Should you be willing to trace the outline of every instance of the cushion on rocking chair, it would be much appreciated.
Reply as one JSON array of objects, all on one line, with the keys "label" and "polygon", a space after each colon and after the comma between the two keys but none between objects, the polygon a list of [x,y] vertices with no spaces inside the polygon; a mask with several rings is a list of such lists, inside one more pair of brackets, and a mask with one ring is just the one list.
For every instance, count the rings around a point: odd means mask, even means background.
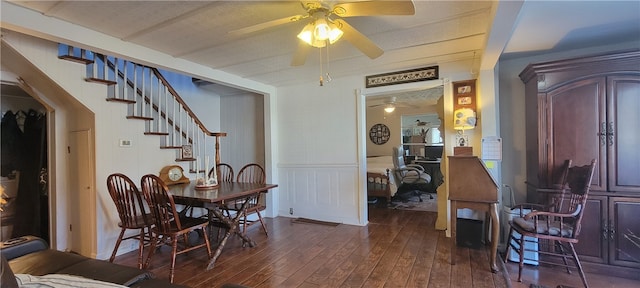
[{"label": "cushion on rocking chair", "polygon": [[546,221],[540,220],[537,221],[537,230],[533,219],[527,220],[521,217],[517,217],[513,219],[513,223],[524,230],[540,234],[544,234],[553,236],[568,237],[573,237],[573,227],[566,223],[562,223],[562,227],[559,221],[550,222],[548,226]]}]

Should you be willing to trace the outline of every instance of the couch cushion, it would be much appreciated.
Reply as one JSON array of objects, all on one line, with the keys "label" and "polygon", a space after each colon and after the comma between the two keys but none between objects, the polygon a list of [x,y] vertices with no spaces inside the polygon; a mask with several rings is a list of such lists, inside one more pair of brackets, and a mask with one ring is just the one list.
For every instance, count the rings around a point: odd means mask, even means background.
[{"label": "couch cushion", "polygon": [[66,274],[80,276],[97,280],[119,284],[128,286],[143,279],[148,279],[152,277],[151,273],[137,268],[120,265],[101,260],[89,258],[81,255],[49,249],[28,254],[9,261],[9,265],[15,274],[28,274],[38,276],[49,274]]},{"label": "couch cushion", "polygon": [[60,269],[57,273],[75,275],[93,279],[103,281],[129,286],[141,280],[152,278],[152,274],[147,271],[141,270],[137,268],[111,263],[107,261],[88,258],[84,258],[87,260]]},{"label": "couch cushion", "polygon": [[0,251],[3,256],[9,261],[15,258],[31,253],[38,251],[49,249],[49,245],[42,239],[34,236],[24,236],[22,237],[14,238],[1,242],[0,243]]},{"label": "couch cushion", "polygon": [[169,280],[159,279],[147,279],[145,280],[136,282],[128,287],[135,288],[189,288],[189,286],[186,286],[173,283],[170,283]]},{"label": "couch cushion", "polygon": [[32,253],[10,260],[9,264],[14,273],[19,274],[27,274],[39,276],[43,275],[56,273],[62,269],[78,263],[85,262],[88,258],[80,255],[48,249]]},{"label": "couch cushion", "polygon": [[20,283],[20,287],[36,287],[59,288],[77,287],[90,288],[126,288],[127,286],[120,285],[112,283],[94,280],[78,276],[59,274],[50,274],[41,276],[37,276],[26,274],[17,274],[15,279]]}]

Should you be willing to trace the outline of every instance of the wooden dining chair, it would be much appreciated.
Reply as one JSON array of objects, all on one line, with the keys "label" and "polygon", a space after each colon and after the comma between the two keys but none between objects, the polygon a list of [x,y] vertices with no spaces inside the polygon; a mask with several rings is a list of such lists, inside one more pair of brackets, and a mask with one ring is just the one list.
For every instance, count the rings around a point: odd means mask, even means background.
[{"label": "wooden dining chair", "polygon": [[[228,164],[224,163],[220,163],[216,165],[216,167],[218,176],[218,182],[232,182],[235,180],[235,176],[233,168]],[[213,168],[209,170],[208,174],[209,178],[213,177]]]},{"label": "wooden dining chair", "polygon": [[[258,222],[260,222],[266,236],[268,236],[268,232],[260,211],[266,209],[266,206],[261,202],[263,193],[259,193],[254,197],[247,199],[246,211],[244,216],[239,223],[243,226],[243,233],[246,233],[247,227]],[[266,175],[262,166],[255,163],[250,163],[241,168],[237,176],[237,182],[252,183],[259,183],[263,184],[266,183]],[[249,220],[247,216],[254,213],[258,215],[258,220]],[[232,210],[238,210],[242,207],[242,202],[236,202]]]},{"label": "wooden dining chair", "polygon": [[[561,258],[564,263],[545,261],[545,263],[563,266],[570,274],[570,268],[576,268],[585,287],[588,287],[585,275],[573,244],[578,243],[578,236],[581,230],[581,223],[597,160],[593,159],[590,164],[582,166],[574,166],[569,168],[566,177],[566,185],[559,188],[558,192],[554,194],[557,198],[553,203],[552,207],[547,207],[536,204],[524,204],[516,205],[512,210],[519,209],[520,215],[509,222],[510,230],[507,240],[508,245],[505,254],[505,263],[511,249],[517,250],[519,255],[519,266],[518,281],[521,282],[523,265],[525,258],[526,242],[535,241],[532,237],[553,245],[547,249],[540,249],[539,253],[545,256],[553,256]],[[574,261],[573,266],[568,263],[568,258]],[[532,211],[526,214],[522,211]]]},{"label": "wooden dining chair", "polygon": [[[110,258],[109,261],[113,262],[122,240],[135,239],[139,240],[138,251],[138,268],[142,268],[143,264],[143,254],[144,246],[148,245],[152,240],[151,227],[153,223],[153,217],[145,208],[142,196],[136,185],[130,178],[123,174],[119,173],[115,173],[107,176],[107,187],[110,195],[116,207],[120,221],[118,224],[121,230]],[[138,233],[125,237],[125,231],[130,229],[133,230],[138,230]]]},{"label": "wooden dining chair", "polygon": [[[212,259],[212,254],[206,229],[208,223],[207,219],[187,217],[181,217],[176,209],[175,203],[172,195],[168,193],[168,188],[157,175],[149,174],[142,177],[141,184],[144,196],[151,210],[155,220],[155,224],[152,229],[154,233],[154,241],[151,242],[151,249],[145,263],[144,267],[148,267],[150,260],[155,252],[157,244],[171,244],[172,248],[170,272],[170,282],[173,283],[175,267],[176,256],[203,247],[207,248],[208,258]],[[190,247],[188,239],[188,233],[201,229],[204,242]],[[184,239],[184,245],[180,251],[178,251],[178,238]]]}]

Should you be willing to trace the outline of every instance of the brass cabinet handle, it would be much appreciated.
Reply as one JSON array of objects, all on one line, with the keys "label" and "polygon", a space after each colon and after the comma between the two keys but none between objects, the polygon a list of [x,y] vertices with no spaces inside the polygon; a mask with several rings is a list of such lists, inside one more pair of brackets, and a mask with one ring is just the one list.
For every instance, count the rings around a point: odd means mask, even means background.
[{"label": "brass cabinet handle", "polygon": [[603,223],[602,234],[602,239],[606,241],[609,236],[609,232],[607,223]]},{"label": "brass cabinet handle", "polygon": [[613,144],[614,135],[613,122],[609,122],[608,128],[606,133],[607,133],[608,142],[609,146],[612,146]]},{"label": "brass cabinet handle", "polygon": [[612,220],[609,220],[609,224],[610,228],[609,227],[610,235],[610,240],[615,240],[615,236],[616,232],[615,227],[612,222]]},{"label": "brass cabinet handle", "polygon": [[606,145],[606,141],[607,131],[606,124],[607,123],[603,122],[601,124],[599,133],[596,134],[600,137],[600,142],[601,146]]}]

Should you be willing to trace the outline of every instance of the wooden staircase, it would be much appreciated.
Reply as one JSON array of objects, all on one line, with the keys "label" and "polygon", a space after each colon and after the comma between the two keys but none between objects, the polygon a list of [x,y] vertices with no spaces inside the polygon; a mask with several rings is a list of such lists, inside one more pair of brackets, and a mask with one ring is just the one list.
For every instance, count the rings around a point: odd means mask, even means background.
[{"label": "wooden staircase", "polygon": [[[204,159],[209,156],[214,156],[214,166],[220,162],[220,138],[227,135],[223,132],[210,132],[157,69],[112,56],[105,55],[59,43],[58,58],[79,63],[86,65],[86,81],[103,84],[109,86],[107,101],[128,104],[128,112],[127,119],[142,120],[146,122],[144,135],[160,135],[160,149],[176,149],[176,162],[189,161],[189,172],[194,173],[202,173],[211,167],[203,167],[204,161],[196,161],[196,159]],[[193,153],[191,157],[182,157],[182,148],[186,145],[191,145]],[[209,149],[213,142],[215,149]]]}]

